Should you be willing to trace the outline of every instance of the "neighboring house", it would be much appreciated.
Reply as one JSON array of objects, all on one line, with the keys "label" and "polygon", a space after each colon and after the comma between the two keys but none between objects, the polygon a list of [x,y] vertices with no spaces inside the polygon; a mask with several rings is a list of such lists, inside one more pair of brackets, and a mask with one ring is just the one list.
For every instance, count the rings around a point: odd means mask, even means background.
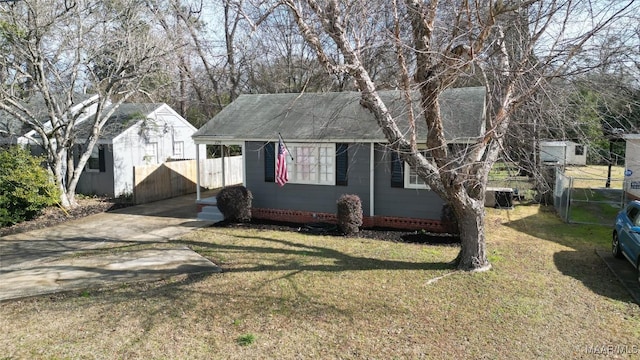
[{"label": "neighboring house", "polygon": [[[129,196],[133,194],[133,166],[159,164],[169,160],[196,159],[196,147],[191,136],[197,129],[166,104],[154,103],[149,104],[125,103],[120,105],[116,111],[107,121],[77,186],[77,193],[105,195],[114,197]],[[90,126],[89,121],[78,125],[77,142],[86,139]]]},{"label": "neighboring house", "polygon": [[640,134],[626,134],[622,136],[626,143],[625,158],[625,178],[624,185],[626,194],[629,199],[640,199]]},{"label": "neighboring house", "polygon": [[[13,115],[3,110],[0,110],[0,147],[4,147],[19,144],[24,145],[37,146],[36,138],[37,138],[36,132]],[[77,114],[81,112],[78,121],[83,121],[89,115],[94,113],[97,106],[95,103],[99,95],[75,94],[75,99],[77,102],[70,109],[70,114]],[[30,112],[35,118],[39,119],[45,129],[50,127],[49,117],[43,99],[41,95],[35,95],[23,104],[26,110]],[[36,150],[36,154],[42,151]]]},{"label": "neighboring house", "polygon": [[[86,165],[76,189],[78,193],[103,195],[116,197],[133,195],[133,166],[159,164],[168,160],[195,159],[196,155],[195,145],[191,136],[197,129],[188,122],[166,104],[147,104],[125,103],[120,105],[106,123],[91,156]],[[34,154],[42,154],[43,150],[39,143],[39,134],[25,126],[11,114],[0,110],[0,146],[21,145],[28,145]],[[97,107],[97,95],[77,94],[78,103],[71,108],[71,114],[80,114],[76,122],[75,143],[81,143],[87,139],[92,125],[88,119],[95,114]],[[51,126],[41,97],[35,97],[25,104],[29,112],[41,119],[45,129]],[[80,156],[77,147],[73,152],[76,160]]]},{"label": "neighboring house", "polygon": [[[365,226],[373,226],[420,229],[431,231],[449,231],[447,223],[442,221],[444,201],[426,186],[411,167],[399,159],[398,154],[390,149],[387,141],[371,112],[360,104],[360,92],[342,92],[338,93],[320,93],[241,95],[194,134],[193,138],[196,144],[241,145],[244,158],[244,185],[253,193],[252,214],[254,218],[299,222],[335,221],[336,202],[342,194],[356,194],[361,198]],[[485,94],[484,87],[449,89],[442,94],[440,103],[446,137],[453,151],[460,144],[474,142],[485,133]],[[403,132],[409,129],[406,102],[399,91],[380,91],[381,95]],[[289,182],[281,188],[275,182],[275,160],[279,133],[282,137],[291,155],[287,157]],[[419,145],[426,141],[426,124],[417,107],[415,111]],[[420,103],[416,97],[413,104]]]},{"label": "neighboring house", "polygon": [[5,112],[0,112],[0,148],[18,144],[18,139],[28,131],[26,127],[23,123],[16,119],[11,116]]},{"label": "neighboring house", "polygon": [[587,146],[571,141],[540,141],[539,145],[540,151],[540,160],[542,163],[563,165],[586,165],[587,153]]}]

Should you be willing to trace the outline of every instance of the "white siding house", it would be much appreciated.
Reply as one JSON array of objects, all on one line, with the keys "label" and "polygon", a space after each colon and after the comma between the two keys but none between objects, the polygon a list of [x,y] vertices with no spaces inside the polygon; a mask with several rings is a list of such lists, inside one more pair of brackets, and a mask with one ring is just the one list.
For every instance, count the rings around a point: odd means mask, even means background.
[{"label": "white siding house", "polygon": [[540,149],[540,161],[544,163],[550,163],[562,165],[586,165],[587,153],[587,146],[571,141],[541,141],[539,145]]},{"label": "white siding house", "polygon": [[169,160],[188,159],[196,159],[196,146],[191,136],[197,129],[166,104],[125,104],[119,106],[115,114],[109,119],[104,128],[93,155],[81,177],[78,186],[78,193],[105,195],[116,197],[132,195],[133,191],[133,170],[134,166],[159,164]]}]

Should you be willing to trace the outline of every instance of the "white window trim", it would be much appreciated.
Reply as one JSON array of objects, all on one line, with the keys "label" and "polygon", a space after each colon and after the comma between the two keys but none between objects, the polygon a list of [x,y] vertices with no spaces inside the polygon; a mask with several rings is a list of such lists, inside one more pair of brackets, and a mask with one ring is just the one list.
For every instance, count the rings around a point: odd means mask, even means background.
[{"label": "white window trim", "polygon": [[[404,188],[413,189],[419,189],[430,190],[430,188],[426,183],[422,184],[418,184],[412,183],[410,182],[411,178],[411,173],[410,173],[412,169],[411,165],[406,162],[404,162]],[[427,156],[426,151],[422,151],[422,152],[425,157]]]},{"label": "white window trim", "polygon": [[[287,161],[288,183],[296,184],[319,185],[327,185],[331,186],[335,185],[336,157],[336,148],[335,143],[286,143],[288,151],[292,152],[291,154],[287,153],[286,159]],[[319,180],[320,176],[320,171],[316,171],[316,180],[301,180],[297,179],[297,164],[295,163],[296,151],[298,147],[314,148],[316,161],[320,160],[319,148],[327,148],[328,150],[331,169],[330,170],[331,175],[329,180],[321,181]],[[277,148],[278,144],[276,144],[276,159],[274,166],[277,164]],[[320,164],[316,163],[311,166],[317,166]]]},{"label": "white window trim", "polygon": [[[158,164],[159,162],[159,153],[158,155],[159,147],[158,142],[147,142],[145,145],[145,153],[144,157],[145,161],[149,163],[150,164]],[[153,154],[148,152],[150,151],[148,150],[152,150]]]},{"label": "white window trim", "polygon": [[[174,141],[173,144],[173,157],[176,158],[184,158],[184,152],[185,142],[183,141]],[[177,151],[179,148],[179,152]]]}]

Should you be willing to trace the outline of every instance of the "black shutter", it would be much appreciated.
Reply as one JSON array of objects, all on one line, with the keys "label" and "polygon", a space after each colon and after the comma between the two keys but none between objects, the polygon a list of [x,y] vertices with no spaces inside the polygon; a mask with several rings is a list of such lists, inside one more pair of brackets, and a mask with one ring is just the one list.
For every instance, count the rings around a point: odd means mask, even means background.
[{"label": "black shutter", "polygon": [[98,156],[99,166],[99,171],[102,172],[106,172],[106,168],[105,151],[103,146],[99,146],[99,152],[98,150],[99,158]]},{"label": "black shutter", "polygon": [[391,153],[391,187],[402,188],[404,187],[404,162],[401,158],[397,152],[393,151]]},{"label": "black shutter", "polygon": [[264,148],[264,164],[265,182],[275,182],[275,143],[265,143]]},{"label": "black shutter", "polygon": [[336,185],[343,186],[348,186],[348,144],[344,143],[337,143],[336,146]]}]

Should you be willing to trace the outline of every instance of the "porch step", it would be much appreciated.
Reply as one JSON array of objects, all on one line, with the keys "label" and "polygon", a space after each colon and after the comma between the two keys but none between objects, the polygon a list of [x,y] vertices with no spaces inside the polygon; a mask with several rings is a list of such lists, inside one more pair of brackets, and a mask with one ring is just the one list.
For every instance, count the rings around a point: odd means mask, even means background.
[{"label": "porch step", "polygon": [[198,220],[213,221],[222,221],[224,218],[217,207],[217,206],[213,205],[215,206],[204,206],[200,212],[198,213],[197,218]]}]

